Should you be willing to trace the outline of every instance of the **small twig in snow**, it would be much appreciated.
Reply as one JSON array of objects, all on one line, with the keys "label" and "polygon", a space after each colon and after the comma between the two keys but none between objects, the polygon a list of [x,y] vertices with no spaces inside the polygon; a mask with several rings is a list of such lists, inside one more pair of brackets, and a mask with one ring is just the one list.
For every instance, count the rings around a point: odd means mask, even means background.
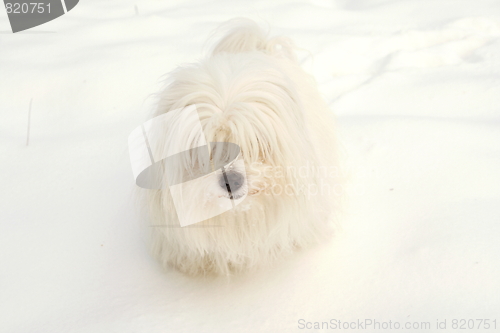
[{"label": "small twig in snow", "polygon": [[26,146],[30,145],[29,144],[30,128],[30,124],[31,114],[32,104],[33,98],[30,99],[30,100],[28,116],[27,133],[27,137]]}]

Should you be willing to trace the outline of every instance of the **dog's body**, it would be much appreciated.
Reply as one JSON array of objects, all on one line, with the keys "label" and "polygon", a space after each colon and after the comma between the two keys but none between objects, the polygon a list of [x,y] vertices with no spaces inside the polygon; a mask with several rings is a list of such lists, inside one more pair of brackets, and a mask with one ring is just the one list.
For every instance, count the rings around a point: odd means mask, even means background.
[{"label": "dog's body", "polygon": [[[334,126],[328,108],[318,92],[314,79],[300,68],[289,40],[282,38],[268,39],[253,22],[245,22],[232,29],[216,46],[205,61],[176,69],[170,76],[170,82],[161,94],[156,116],[172,110],[195,104],[206,139],[210,142],[232,142],[240,146],[245,165],[246,184],[238,190],[247,195],[243,202],[231,210],[194,225],[181,228],[169,190],[145,190],[143,198],[152,226],[152,253],[165,266],[170,265],[188,274],[213,273],[225,275],[271,262],[285,253],[314,243],[330,233],[329,222],[337,208],[335,194],[339,178]],[[192,200],[202,200],[218,185],[215,181],[213,186],[200,189],[200,197]]]}]

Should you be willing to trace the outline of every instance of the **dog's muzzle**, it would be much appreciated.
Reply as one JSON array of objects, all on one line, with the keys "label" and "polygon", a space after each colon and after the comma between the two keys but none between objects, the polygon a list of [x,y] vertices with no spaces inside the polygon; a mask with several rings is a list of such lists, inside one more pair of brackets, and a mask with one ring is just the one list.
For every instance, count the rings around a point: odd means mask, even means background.
[{"label": "dog's muzzle", "polygon": [[[244,162],[239,145],[229,142],[207,142],[199,118],[195,104],[182,108],[173,110],[155,117],[133,130],[129,137],[129,148],[133,174],[138,186],[148,189],[162,190],[168,186],[181,227],[200,222],[216,216],[234,208],[246,198],[246,182]],[[211,186],[222,187],[225,194],[220,195],[207,191],[208,178]]]},{"label": "dog's muzzle", "polygon": [[234,171],[231,171],[227,172],[223,172],[222,176],[219,179],[219,186],[230,194],[237,192],[243,185],[245,180],[244,175],[238,172]]}]

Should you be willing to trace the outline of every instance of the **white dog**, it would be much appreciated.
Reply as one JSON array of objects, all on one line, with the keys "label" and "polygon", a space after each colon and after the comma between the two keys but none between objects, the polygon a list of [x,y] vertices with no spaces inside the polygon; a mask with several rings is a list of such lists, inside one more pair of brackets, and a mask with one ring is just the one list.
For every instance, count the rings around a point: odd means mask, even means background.
[{"label": "white dog", "polygon": [[[155,116],[195,104],[206,142],[229,142],[239,145],[244,168],[227,170],[227,174],[207,177],[192,198],[202,207],[214,204],[213,198],[225,197],[233,200],[245,196],[242,202],[229,211],[190,226],[181,227],[168,186],[161,190],[143,190],[143,203],[148,213],[152,232],[152,253],[164,266],[171,266],[191,275],[212,273],[225,275],[250,269],[272,262],[283,255],[318,242],[330,234],[338,205],[339,174],[335,130],[331,114],[317,89],[313,77],[305,73],[299,66],[291,40],[283,37],[269,38],[253,21],[243,20],[230,24],[227,34],[212,49],[210,56],[201,62],[180,67],[170,74],[167,86],[161,93]],[[185,140],[193,133],[185,133]]]}]

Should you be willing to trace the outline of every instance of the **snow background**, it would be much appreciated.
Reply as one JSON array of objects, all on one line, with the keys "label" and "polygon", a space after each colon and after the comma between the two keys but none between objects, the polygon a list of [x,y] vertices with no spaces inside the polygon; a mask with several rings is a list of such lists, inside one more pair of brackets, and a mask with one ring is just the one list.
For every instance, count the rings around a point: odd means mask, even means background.
[{"label": "snow background", "polygon": [[[366,0],[262,1],[222,0],[214,1],[111,1],[83,0],[69,14],[27,31],[12,35],[5,11],[0,10],[0,332],[299,332],[298,320],[315,321],[371,319],[396,322],[430,321],[434,332],[437,320],[446,320],[450,332],[452,319],[496,319],[500,329],[500,2],[493,0]],[[347,152],[352,173],[348,211],[343,221],[343,231],[332,242],[295,255],[265,270],[227,280],[193,279],[173,271],[163,272],[148,255],[143,231],[132,199],[133,181],[127,150],[127,134],[145,120],[163,75],[180,64],[201,59],[206,38],[222,22],[241,15],[269,23],[273,35],[284,34],[312,53],[300,53],[305,68],[314,74],[327,101],[338,117],[340,136]],[[30,143],[26,148],[28,109],[33,98]]]}]

